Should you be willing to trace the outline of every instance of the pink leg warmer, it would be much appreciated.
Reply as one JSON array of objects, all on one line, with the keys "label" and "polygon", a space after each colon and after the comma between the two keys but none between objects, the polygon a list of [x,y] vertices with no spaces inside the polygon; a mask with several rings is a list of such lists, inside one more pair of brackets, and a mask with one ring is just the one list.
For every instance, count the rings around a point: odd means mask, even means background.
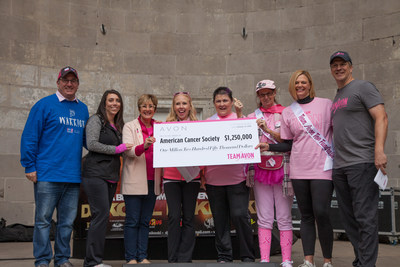
[{"label": "pink leg warmer", "polygon": [[271,229],[261,228],[259,226],[258,230],[259,246],[261,258],[261,262],[270,262],[270,258],[271,238]]},{"label": "pink leg warmer", "polygon": [[293,238],[293,234],[292,230],[283,230],[285,231],[280,231],[280,241],[282,256],[282,262],[289,261],[291,261],[291,257]]}]

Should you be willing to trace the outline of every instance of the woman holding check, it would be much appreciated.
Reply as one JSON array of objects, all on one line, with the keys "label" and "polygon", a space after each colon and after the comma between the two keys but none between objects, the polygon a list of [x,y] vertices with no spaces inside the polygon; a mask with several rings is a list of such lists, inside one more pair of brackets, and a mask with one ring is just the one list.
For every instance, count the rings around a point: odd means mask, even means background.
[{"label": "woman holding check", "polygon": [[[186,181],[184,177],[180,172],[181,168],[164,168],[163,179],[164,190],[166,197],[168,208],[168,262],[192,262],[192,256],[195,245],[194,215],[198,194],[200,187],[200,174],[191,181]],[[166,120],[167,122],[180,121],[197,121],[196,111],[193,105],[192,100],[188,92],[179,92],[174,95],[171,108]],[[200,167],[192,167],[198,169],[200,172]]]},{"label": "woman holding check", "polygon": [[[333,153],[331,145],[332,135],[332,128],[330,116],[332,100],[316,97],[311,75],[306,70],[298,70],[292,74],[289,84],[289,92],[295,101],[282,112],[281,139],[293,140],[290,161],[290,175],[301,216],[301,222],[300,231],[305,259],[303,264],[298,267],[315,267],[314,260],[316,233],[316,223],[318,230],[318,235],[324,259],[323,267],[332,267],[333,230],[330,222],[329,213],[333,187],[331,173]],[[260,144],[261,150],[265,150],[269,146],[266,144]]]},{"label": "woman holding check", "polygon": [[156,194],[160,194],[160,182],[157,178],[161,176],[154,172],[159,171],[153,168],[153,144],[156,140],[153,136],[153,127],[154,121],[153,117],[157,108],[158,99],[153,95],[149,94],[144,94],[138,100],[137,104],[140,114],[138,118],[130,122],[126,123],[123,129],[123,143],[133,143],[133,148],[126,151],[123,165],[121,190],[124,197],[126,213],[124,231],[125,257],[128,264],[143,263],[151,263],[147,258],[147,251],[149,231],[149,224],[155,204],[156,198]]},{"label": "woman holding check", "polygon": [[[254,262],[253,234],[250,224],[250,216],[248,211],[249,199],[249,189],[246,185],[245,165],[240,164],[236,165],[229,165],[207,166],[205,170],[206,189],[214,221],[215,231],[215,243],[218,256],[217,262],[233,262],[232,246],[230,234],[231,227],[230,223],[231,219],[235,226],[240,248],[240,257],[243,262]],[[242,117],[242,110],[243,106],[240,101],[232,97],[232,91],[226,87],[218,87],[213,94],[213,101],[217,113],[207,120],[215,120],[234,119]],[[231,111],[234,104],[237,114]]]},{"label": "woman holding check", "polygon": [[[289,193],[285,194],[283,186],[284,181],[285,157],[289,157],[286,154],[273,152],[264,152],[261,156],[263,161],[258,164],[254,164],[254,193],[256,202],[259,244],[261,258],[261,262],[270,262],[271,234],[276,212],[276,218],[280,234],[280,242],[282,254],[282,267],[292,267],[291,253],[293,236],[292,229],[292,220],[291,211],[293,199],[293,195]],[[251,114],[247,117],[256,118],[259,129],[259,136],[260,142],[266,143],[269,151],[278,151],[283,152],[291,150],[291,141],[283,142],[280,136],[280,129],[284,107],[276,103],[276,86],[273,80],[262,80],[256,84],[256,92],[258,100],[258,108]]]}]

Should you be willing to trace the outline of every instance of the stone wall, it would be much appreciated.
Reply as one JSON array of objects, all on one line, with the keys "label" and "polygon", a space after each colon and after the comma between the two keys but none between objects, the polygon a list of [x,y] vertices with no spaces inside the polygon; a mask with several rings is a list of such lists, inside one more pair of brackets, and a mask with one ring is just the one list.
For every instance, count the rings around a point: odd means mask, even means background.
[{"label": "stone wall", "polygon": [[[24,176],[24,171],[19,162],[20,136],[30,109],[37,100],[56,91],[56,75],[62,66],[71,65],[79,71],[81,83],[78,97],[88,104],[91,115],[95,111],[103,91],[110,88],[118,89],[123,95],[125,103],[125,117],[127,121],[138,115],[136,108],[137,97],[146,92],[156,94],[160,99],[161,106],[165,109],[169,107],[173,93],[177,91],[189,91],[206,118],[213,113],[211,97],[214,88],[223,85],[230,87],[246,106],[245,113],[250,113],[255,107],[255,84],[262,79],[274,79],[280,87],[279,101],[286,106],[292,102],[287,90],[288,78],[295,69],[308,69],[313,77],[318,96],[333,98],[337,86],[329,71],[329,57],[335,50],[346,50],[351,54],[354,65],[354,76],[359,79],[367,79],[374,83],[383,94],[389,118],[389,131],[386,148],[389,159],[390,186],[400,186],[399,164],[400,160],[400,120],[396,118],[400,100],[400,0],[332,0],[85,0],[0,0],[0,141],[0,217],[4,217],[9,223],[33,224],[34,203],[32,185]],[[101,25],[106,29],[105,35],[100,31]]]}]

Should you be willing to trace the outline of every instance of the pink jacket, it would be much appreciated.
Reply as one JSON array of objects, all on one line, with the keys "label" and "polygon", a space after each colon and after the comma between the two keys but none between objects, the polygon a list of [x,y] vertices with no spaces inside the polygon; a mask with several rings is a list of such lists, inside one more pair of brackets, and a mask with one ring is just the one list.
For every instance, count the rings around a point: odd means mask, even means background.
[{"label": "pink jacket", "polygon": [[[135,147],[144,143],[143,136],[140,124],[137,118],[132,121],[127,123],[126,123],[123,129],[123,143],[132,143],[134,146],[129,150],[125,151],[123,164],[121,186],[121,190],[122,194],[131,195],[143,195],[148,194],[147,181],[146,165],[145,154],[139,155],[141,156],[136,156],[135,151]],[[161,194],[161,169],[155,169],[154,191],[156,195]]]}]

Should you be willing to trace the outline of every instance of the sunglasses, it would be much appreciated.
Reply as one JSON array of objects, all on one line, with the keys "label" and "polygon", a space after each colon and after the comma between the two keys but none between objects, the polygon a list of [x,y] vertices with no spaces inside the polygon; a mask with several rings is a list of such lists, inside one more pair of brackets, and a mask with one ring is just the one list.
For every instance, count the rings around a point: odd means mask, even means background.
[{"label": "sunglasses", "polygon": [[174,94],[174,98],[176,95],[182,94],[187,95],[189,95],[189,92],[185,92],[181,91],[183,92],[177,92]]}]

